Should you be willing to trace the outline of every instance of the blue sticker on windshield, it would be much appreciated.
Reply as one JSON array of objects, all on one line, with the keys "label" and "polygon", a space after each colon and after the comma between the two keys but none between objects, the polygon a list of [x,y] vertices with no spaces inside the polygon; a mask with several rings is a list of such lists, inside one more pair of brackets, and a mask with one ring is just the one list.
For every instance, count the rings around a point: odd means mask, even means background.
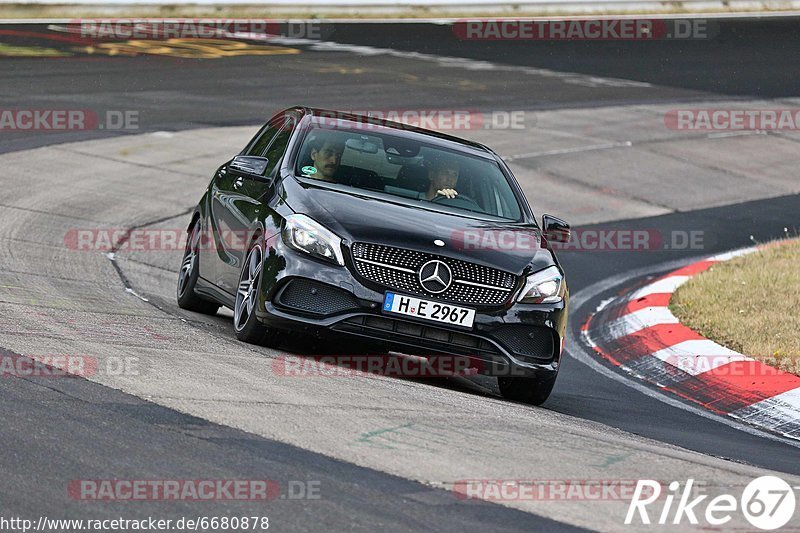
[{"label": "blue sticker on windshield", "polygon": [[301,168],[302,172],[307,175],[312,175],[317,173],[317,171],[316,167],[312,166],[305,166]]}]

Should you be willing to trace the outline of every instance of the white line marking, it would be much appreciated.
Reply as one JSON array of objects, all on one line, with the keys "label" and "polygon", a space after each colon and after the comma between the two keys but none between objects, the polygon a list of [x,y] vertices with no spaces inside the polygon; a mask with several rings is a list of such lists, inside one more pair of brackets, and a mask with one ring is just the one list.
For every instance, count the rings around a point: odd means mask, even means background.
[{"label": "white line marking", "polygon": [[677,318],[670,312],[668,308],[659,306],[641,309],[618,318],[608,323],[609,335],[611,339],[616,339],[639,331],[652,326],[660,324],[675,324],[679,322]]},{"label": "white line marking", "polygon": [[772,398],[781,402],[800,412],[800,388],[796,388],[776,396]]},{"label": "white line marking", "polygon": [[[795,439],[800,439],[800,424],[798,420],[800,416],[800,388],[796,388],[770,398],[761,401],[731,413],[730,416],[751,423],[770,427],[788,437]],[[783,427],[788,428],[788,432],[781,431]]]},{"label": "white line marking", "polygon": [[668,276],[660,279],[634,292],[628,300],[635,300],[652,294],[665,293],[672,293],[683,284],[688,281],[689,276]]},{"label": "white line marking", "polygon": [[729,260],[738,257],[754,253],[758,251],[758,247],[753,247],[729,252],[710,257],[708,260],[716,261],[720,262]]},{"label": "white line marking", "polygon": [[751,131],[727,132],[713,133],[707,134],[707,138],[711,139],[726,138],[743,136],[762,135],[766,135],[767,131],[757,130]]},{"label": "white line marking", "polygon": [[513,155],[503,158],[505,161],[510,162],[519,159],[548,156],[599,150],[621,147],[630,147],[633,143],[630,141],[625,141],[623,142],[607,143],[570,148],[551,150],[547,151],[535,152]]}]

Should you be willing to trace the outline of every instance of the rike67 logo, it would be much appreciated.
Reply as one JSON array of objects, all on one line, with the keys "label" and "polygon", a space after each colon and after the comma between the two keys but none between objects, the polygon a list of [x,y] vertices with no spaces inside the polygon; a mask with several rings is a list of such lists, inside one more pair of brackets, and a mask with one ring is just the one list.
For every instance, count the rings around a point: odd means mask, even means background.
[{"label": "rike67 logo", "polygon": [[[784,526],[793,518],[796,504],[796,498],[792,486],[777,476],[762,476],[751,481],[744,489],[738,500],[733,494],[722,494],[709,499],[709,495],[703,494],[694,497],[693,488],[694,480],[690,478],[682,487],[679,481],[674,481],[669,484],[667,494],[663,494],[661,483],[654,480],[639,480],[636,487],[624,521],[626,525],[638,523],[649,525],[653,523],[660,525],[670,524],[676,525],[687,522],[693,525],[701,524],[699,519],[704,519],[705,523],[712,526],[721,526],[730,522],[735,514],[741,512],[752,526],[762,530],[774,530]],[[655,510],[654,516],[649,514]],[[652,505],[658,501],[659,505]]]}]

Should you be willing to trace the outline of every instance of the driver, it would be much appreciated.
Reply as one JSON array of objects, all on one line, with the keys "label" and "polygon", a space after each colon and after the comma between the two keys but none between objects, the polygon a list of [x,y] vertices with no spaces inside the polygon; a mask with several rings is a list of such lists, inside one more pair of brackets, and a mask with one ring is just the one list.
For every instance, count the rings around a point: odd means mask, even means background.
[{"label": "driver", "polygon": [[335,182],[334,176],[338,170],[345,145],[344,140],[334,134],[329,132],[325,132],[317,135],[309,141],[311,148],[310,157],[313,163],[314,171],[310,176],[317,179],[330,182]]},{"label": "driver", "polygon": [[457,197],[458,193],[455,189],[458,180],[460,168],[459,162],[452,158],[437,157],[430,163],[428,172],[429,186],[425,196],[426,200],[432,200],[439,195],[450,199]]}]

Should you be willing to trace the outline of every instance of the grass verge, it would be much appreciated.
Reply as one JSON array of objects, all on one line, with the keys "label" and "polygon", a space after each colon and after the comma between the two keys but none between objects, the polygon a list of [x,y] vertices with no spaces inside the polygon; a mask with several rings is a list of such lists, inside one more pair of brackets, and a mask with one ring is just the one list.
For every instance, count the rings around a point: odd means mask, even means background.
[{"label": "grass verge", "polygon": [[708,338],[728,348],[761,360],[782,370],[800,375],[800,240],[794,240],[768,247],[761,251],[716,264],[706,271],[692,278],[677,290],[670,302],[670,310],[682,323]]}]

